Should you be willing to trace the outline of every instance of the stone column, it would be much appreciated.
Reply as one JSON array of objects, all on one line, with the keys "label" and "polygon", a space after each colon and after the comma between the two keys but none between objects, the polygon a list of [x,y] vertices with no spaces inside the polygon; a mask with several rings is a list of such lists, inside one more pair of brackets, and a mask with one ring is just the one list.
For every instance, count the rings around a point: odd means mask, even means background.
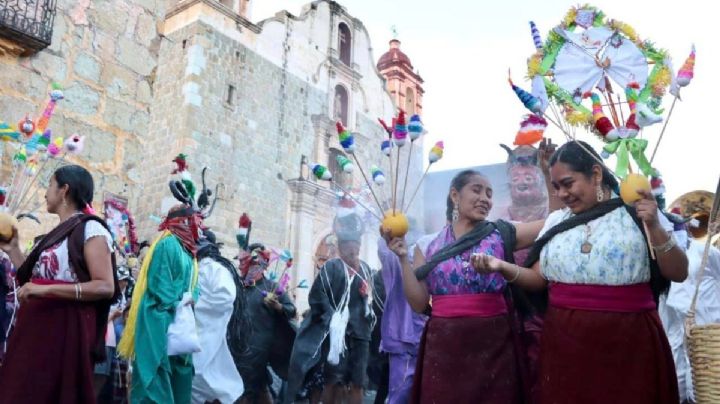
[{"label": "stone column", "polygon": [[[309,287],[314,280],[314,267],[313,256],[315,247],[313,243],[314,235],[314,221],[319,207],[328,206],[333,197],[331,191],[313,182],[302,179],[295,179],[287,182],[291,190],[290,221],[291,225],[290,238],[290,246],[294,259],[293,271],[291,275],[291,282],[293,287],[297,286],[300,280],[305,279]],[[296,296],[295,303],[299,314],[309,308],[308,300],[309,288],[307,289],[296,289]]]}]

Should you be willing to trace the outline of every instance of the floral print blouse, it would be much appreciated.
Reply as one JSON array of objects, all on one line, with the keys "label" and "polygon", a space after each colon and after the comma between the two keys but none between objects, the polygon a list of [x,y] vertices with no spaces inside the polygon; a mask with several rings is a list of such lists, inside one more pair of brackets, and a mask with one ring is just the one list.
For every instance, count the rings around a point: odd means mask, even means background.
[{"label": "floral print blouse", "polygon": [[[33,279],[41,279],[54,280],[73,283],[78,282],[77,276],[70,262],[66,238],[59,243],[44,250],[41,254],[33,269],[32,276]],[[109,250],[113,252],[114,248],[112,236],[101,224],[94,220],[90,220],[85,223],[85,242],[94,237],[104,237]]]},{"label": "floral print blouse", "polygon": [[[471,255],[475,253],[481,253],[494,256],[504,260],[504,245],[499,232],[496,230],[472,248],[457,256],[442,262],[430,273],[426,279],[428,291],[431,295],[453,295],[487,293],[494,293],[501,292],[507,283],[499,272],[486,275],[477,273],[473,268],[470,262]],[[446,226],[428,246],[425,252],[426,261],[431,259],[436,252],[455,241],[455,237],[451,226]]]},{"label": "floral print blouse", "polygon": [[[649,260],[646,240],[639,228],[625,208],[621,207],[583,225],[558,234],[545,245],[540,254],[540,265],[543,276],[549,281],[576,284],[615,285],[628,285],[648,282],[650,278]],[[572,216],[572,212],[567,208],[551,213],[538,237],[542,236],[547,230]],[[672,224],[659,212],[658,217],[662,226],[667,232],[672,232]],[[586,240],[592,245],[588,253],[583,253],[581,250]]]}]

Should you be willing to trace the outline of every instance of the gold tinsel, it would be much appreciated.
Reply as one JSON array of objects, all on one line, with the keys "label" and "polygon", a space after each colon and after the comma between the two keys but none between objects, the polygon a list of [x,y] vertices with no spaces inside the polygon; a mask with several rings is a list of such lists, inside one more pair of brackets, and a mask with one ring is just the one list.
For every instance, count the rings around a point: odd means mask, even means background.
[{"label": "gold tinsel", "polygon": [[539,51],[529,58],[527,63],[528,69],[528,77],[531,79],[535,77],[536,75],[540,74],[540,72],[543,54]]},{"label": "gold tinsel", "polygon": [[563,20],[563,25],[566,27],[571,26],[569,25],[574,24],[577,14],[577,8],[573,7],[567,12],[567,13]]},{"label": "gold tinsel", "polygon": [[635,43],[639,43],[639,38],[634,28],[628,24],[618,20],[613,20],[609,23],[611,28],[620,32],[626,36]]},{"label": "gold tinsel", "polygon": [[656,76],[655,80],[652,86],[652,95],[658,97],[662,97],[665,93],[666,88],[670,85],[671,81],[671,74],[670,70],[667,66],[663,66],[658,72]]},{"label": "gold tinsel", "polygon": [[565,118],[568,123],[573,126],[584,126],[589,124],[592,118],[591,114],[573,109],[569,110],[565,113]]}]

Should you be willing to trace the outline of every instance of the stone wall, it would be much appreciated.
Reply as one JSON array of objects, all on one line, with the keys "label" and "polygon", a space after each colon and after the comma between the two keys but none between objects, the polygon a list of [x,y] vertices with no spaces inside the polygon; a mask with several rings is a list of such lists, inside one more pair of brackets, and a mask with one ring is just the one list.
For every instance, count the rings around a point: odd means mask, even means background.
[{"label": "stone wall", "polygon": [[[15,123],[27,113],[37,117],[46,103],[51,82],[57,82],[65,88],[65,100],[60,102],[49,126],[55,135],[67,136],[75,132],[86,136],[85,151],[75,162],[89,168],[95,177],[96,186],[95,205],[99,209],[103,190],[125,195],[133,206],[143,191],[139,186],[142,156],[146,144],[159,46],[162,40],[157,31],[157,22],[163,20],[166,2],[162,0],[58,0],[51,46],[26,58],[8,53],[0,54],[0,118]],[[54,217],[42,217],[45,229],[57,223]],[[39,212],[43,212],[42,195],[38,195]]]},{"label": "stone wall", "polygon": [[[156,89],[158,101],[153,105],[150,138],[166,151],[153,156],[145,185],[147,199],[140,204],[142,214],[162,213],[158,202],[168,195],[166,183],[173,165],[169,161],[179,152],[187,153],[195,181],[199,183],[200,171],[205,166],[209,167],[208,185],[221,184],[220,199],[213,215],[206,223],[218,231],[221,239],[232,245],[237,221],[242,212],[247,212],[254,220],[253,238],[279,247],[288,243],[287,228],[290,197],[286,181],[299,175],[301,155],[311,156],[315,138],[310,117],[326,109],[326,95],[274,65],[239,43],[225,36],[204,23],[197,23],[171,33],[161,49],[161,61]],[[229,85],[235,89],[229,101]]]}]

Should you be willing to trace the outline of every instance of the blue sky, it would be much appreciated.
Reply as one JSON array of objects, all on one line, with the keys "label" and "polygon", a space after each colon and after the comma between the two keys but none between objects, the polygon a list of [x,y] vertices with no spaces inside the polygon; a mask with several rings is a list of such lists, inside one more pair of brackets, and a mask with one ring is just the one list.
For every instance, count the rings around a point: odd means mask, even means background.
[{"label": "blue sky", "polygon": [[[529,83],[524,80],[526,69],[525,61],[534,51],[527,21],[535,20],[543,37],[556,25],[575,2],[548,0],[544,1],[398,0],[347,0],[339,2],[353,15],[361,20],[370,32],[375,60],[387,49],[393,25],[397,27],[402,47],[425,80],[424,122],[429,132],[425,143],[426,147],[441,139],[445,141],[446,157],[433,168],[438,170],[503,162],[506,156],[499,143],[511,144],[525,110],[507,84],[507,69],[512,69],[515,83],[529,89]],[[720,134],[713,118],[716,113],[718,85],[717,80],[720,64],[717,24],[718,14],[709,10],[708,2],[693,0],[680,2],[610,0],[593,3],[610,17],[632,25],[640,36],[652,40],[657,46],[668,50],[677,68],[683,63],[693,43],[698,47],[694,81],[682,93],[683,101],[677,103],[654,164],[661,171],[668,190],[668,202],[683,193],[697,189],[714,191],[720,171]],[[297,15],[306,0],[254,0],[251,20],[258,21],[284,9]],[[650,141],[649,157],[663,125],[655,125],[645,130],[644,136]],[[577,136],[599,149],[603,144],[593,136],[581,131]],[[550,126],[546,132],[557,144],[565,141],[562,132]],[[669,108],[671,97],[665,96],[664,105]]]}]

